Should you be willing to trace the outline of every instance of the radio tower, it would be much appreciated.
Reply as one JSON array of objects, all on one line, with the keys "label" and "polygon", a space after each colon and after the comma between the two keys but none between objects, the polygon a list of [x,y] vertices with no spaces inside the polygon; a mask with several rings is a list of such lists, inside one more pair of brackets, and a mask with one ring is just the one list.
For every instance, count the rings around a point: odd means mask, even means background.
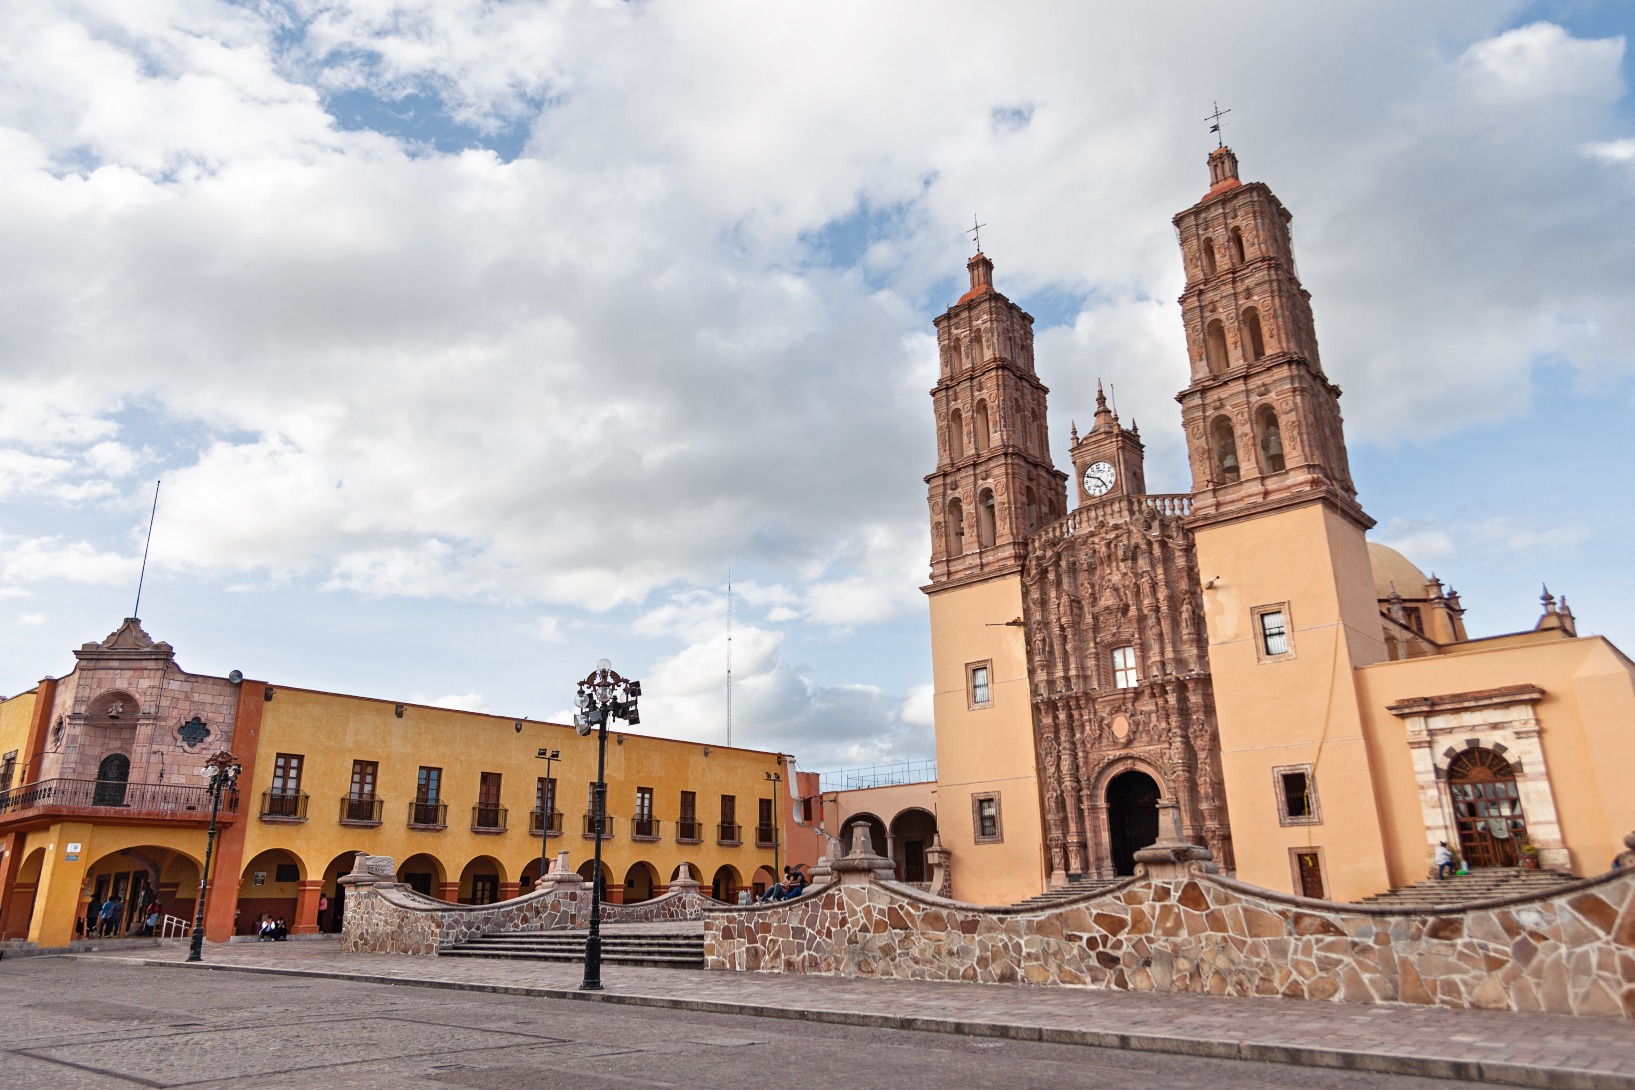
[{"label": "radio tower", "polygon": [[733,599],[730,561],[727,572],[727,624],[726,701],[726,746],[732,747],[733,680],[732,673],[733,607]]}]

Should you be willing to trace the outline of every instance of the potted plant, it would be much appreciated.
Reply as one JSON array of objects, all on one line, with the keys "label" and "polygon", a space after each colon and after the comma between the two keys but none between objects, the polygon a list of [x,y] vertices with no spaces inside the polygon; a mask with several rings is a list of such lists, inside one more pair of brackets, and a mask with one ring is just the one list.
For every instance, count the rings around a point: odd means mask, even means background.
[{"label": "potted plant", "polygon": [[1524,842],[1520,848],[1520,866],[1525,869],[1539,869],[1539,864],[1538,848],[1530,842]]}]

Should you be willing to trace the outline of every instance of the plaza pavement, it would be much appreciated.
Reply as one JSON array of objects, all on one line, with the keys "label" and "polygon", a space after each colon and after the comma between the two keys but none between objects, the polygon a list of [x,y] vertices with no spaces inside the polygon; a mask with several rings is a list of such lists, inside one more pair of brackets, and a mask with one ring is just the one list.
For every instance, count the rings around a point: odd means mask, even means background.
[{"label": "plaza pavement", "polygon": [[203,971],[266,973],[801,1020],[836,1024],[1092,1046],[1220,1059],[1236,1059],[1512,1085],[1590,1090],[1635,1090],[1635,1027],[1627,1021],[1542,1014],[1442,1010],[1404,1005],[1371,1006],[1259,998],[1224,998],[1095,990],[653,969],[604,965],[602,993],[580,992],[580,965],[345,953],[331,940],[210,945],[201,964],[187,964],[181,946],[68,956]]}]

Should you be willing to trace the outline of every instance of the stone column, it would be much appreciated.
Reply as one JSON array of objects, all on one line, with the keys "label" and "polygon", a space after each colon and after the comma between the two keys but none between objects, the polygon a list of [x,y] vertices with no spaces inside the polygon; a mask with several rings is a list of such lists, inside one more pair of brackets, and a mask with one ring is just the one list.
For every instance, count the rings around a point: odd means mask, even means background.
[{"label": "stone column", "polygon": [[318,906],[323,884],[321,879],[315,880],[302,880],[297,883],[297,902],[295,914],[296,918],[291,928],[291,934],[315,934],[319,932],[318,919]]},{"label": "stone column", "polygon": [[[211,894],[206,907],[205,938],[214,942],[227,942],[235,932],[238,896],[245,859],[243,853],[249,819],[255,805],[254,787],[266,685],[246,679],[238,687],[237,702],[232,723],[214,725],[217,740],[230,747],[241,766],[237,789],[240,801],[236,818],[224,826],[219,824],[214,856],[211,864],[210,887]],[[204,838],[200,838],[199,858],[202,862]]]}]

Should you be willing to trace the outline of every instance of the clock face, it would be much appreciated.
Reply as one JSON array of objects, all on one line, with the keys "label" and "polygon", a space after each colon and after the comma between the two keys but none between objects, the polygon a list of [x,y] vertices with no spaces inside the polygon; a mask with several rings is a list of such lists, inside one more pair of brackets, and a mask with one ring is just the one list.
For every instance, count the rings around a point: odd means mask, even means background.
[{"label": "clock face", "polygon": [[1089,466],[1084,472],[1083,483],[1086,492],[1093,497],[1100,497],[1110,491],[1116,479],[1116,471],[1113,465],[1105,461],[1098,461]]}]

